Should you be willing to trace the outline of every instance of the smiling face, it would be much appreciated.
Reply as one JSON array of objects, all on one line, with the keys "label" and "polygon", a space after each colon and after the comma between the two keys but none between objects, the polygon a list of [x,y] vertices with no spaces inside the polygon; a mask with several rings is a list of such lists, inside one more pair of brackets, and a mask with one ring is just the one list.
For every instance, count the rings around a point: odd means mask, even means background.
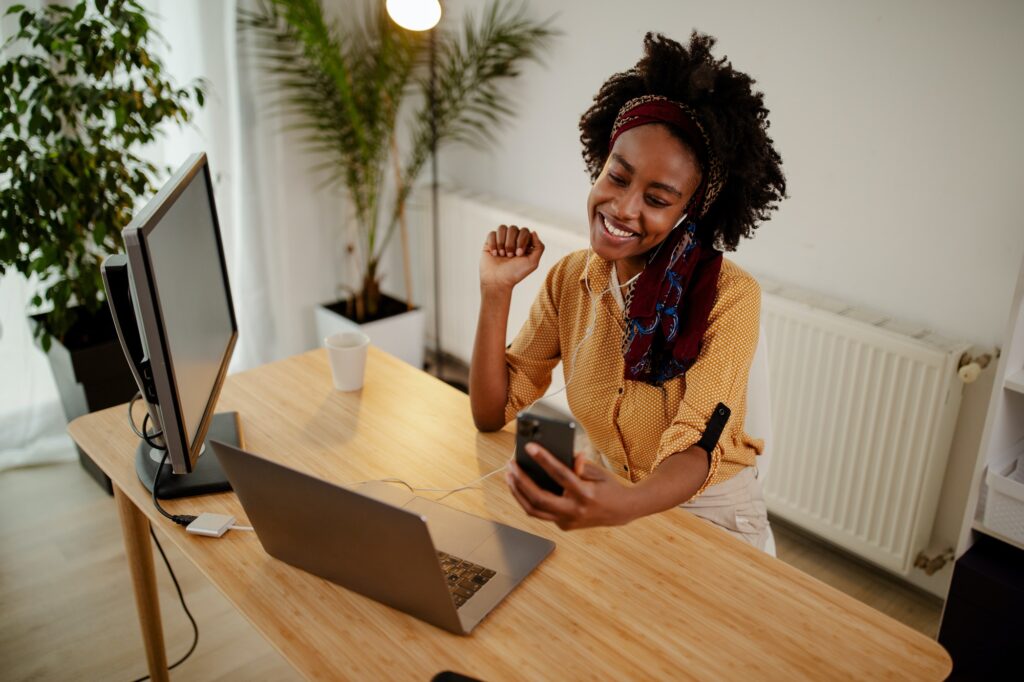
[{"label": "smiling face", "polygon": [[627,130],[617,138],[601,173],[593,185],[588,200],[591,248],[602,258],[616,262],[620,282],[641,271],[646,261],[645,254],[666,239],[681,216],[690,198],[700,184],[702,174],[695,153],[662,124],[647,124]]}]

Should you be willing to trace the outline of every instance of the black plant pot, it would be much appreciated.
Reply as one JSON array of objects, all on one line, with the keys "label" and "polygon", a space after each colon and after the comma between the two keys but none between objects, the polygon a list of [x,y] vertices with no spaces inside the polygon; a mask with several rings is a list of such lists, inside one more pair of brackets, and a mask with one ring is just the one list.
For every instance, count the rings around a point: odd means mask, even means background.
[{"label": "black plant pot", "polygon": [[[109,310],[105,304],[96,314],[81,313],[78,320],[61,343],[55,339],[47,355],[56,383],[67,420],[70,421],[85,414],[128,402],[138,390],[119,342]],[[79,458],[83,467],[109,495],[113,494],[111,481],[93,461],[78,447]],[[41,316],[32,316],[33,323],[38,324]],[[133,453],[126,453],[126,457],[131,457]]]},{"label": "black plant pot", "polygon": [[336,300],[332,302],[320,304],[325,308],[338,315],[351,320],[356,324],[367,324],[405,313],[410,311],[408,305],[403,301],[394,298],[386,294],[381,293],[377,314],[373,316],[369,316],[364,320],[359,321],[349,315],[349,300]]}]

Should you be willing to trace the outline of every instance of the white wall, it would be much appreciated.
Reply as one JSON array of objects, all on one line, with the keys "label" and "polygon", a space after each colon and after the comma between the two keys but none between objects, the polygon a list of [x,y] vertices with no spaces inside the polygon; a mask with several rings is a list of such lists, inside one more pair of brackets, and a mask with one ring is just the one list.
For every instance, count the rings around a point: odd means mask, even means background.
[{"label": "white wall", "polygon": [[[771,133],[783,158],[791,197],[751,241],[741,243],[734,259],[749,269],[926,326],[943,335],[991,346],[1004,334],[1017,268],[1024,250],[1024,226],[1021,222],[1024,140],[1017,123],[1024,105],[1024,40],[1024,3],[1009,1],[956,2],[866,1],[856,2],[636,0],[624,4],[565,0],[557,3],[531,3],[533,17],[557,11],[556,25],[564,32],[544,67],[530,65],[516,89],[519,113],[493,153],[451,149],[442,156],[443,175],[453,183],[561,215],[585,228],[585,202],[589,185],[580,154],[578,121],[602,82],[613,73],[631,67],[641,55],[643,33],[656,29],[684,42],[693,27],[720,38],[717,52],[757,79],[771,113]],[[447,2],[450,13],[482,2]]]},{"label": "white wall", "polygon": [[[1024,2],[986,0],[979,2],[863,0],[856,2],[638,0],[617,4],[564,0],[557,3],[532,2],[531,14],[538,18],[557,11],[556,26],[564,32],[544,66],[531,65],[514,88],[519,113],[490,154],[455,147],[441,155],[442,174],[448,182],[549,213],[585,231],[585,205],[589,184],[580,153],[578,121],[606,77],[630,67],[641,57],[643,33],[652,29],[684,42],[694,27],[719,38],[717,52],[757,79],[771,113],[771,134],[784,161],[790,197],[751,241],[743,242],[732,258],[753,272],[839,298],[989,349],[1002,342],[1024,243],[1022,207],[1024,136],[1016,124],[1024,105]],[[977,385],[966,387],[932,536],[934,549],[955,545],[970,479],[961,472],[973,470],[991,383],[990,370]],[[917,570],[908,579],[941,596],[948,587],[951,564],[929,578]],[[483,4],[475,0],[451,0],[445,4],[452,15]]]}]

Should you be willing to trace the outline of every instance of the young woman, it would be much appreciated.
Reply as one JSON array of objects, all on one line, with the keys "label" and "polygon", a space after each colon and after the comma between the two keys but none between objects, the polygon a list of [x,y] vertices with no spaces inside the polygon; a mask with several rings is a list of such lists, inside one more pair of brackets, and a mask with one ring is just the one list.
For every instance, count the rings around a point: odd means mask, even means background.
[{"label": "young woman", "polygon": [[481,430],[498,430],[545,393],[554,367],[562,359],[570,408],[601,456],[603,468],[578,455],[571,470],[536,444],[530,453],[566,491],[559,497],[541,489],[512,462],[507,477],[510,490],[527,514],[557,523],[563,529],[619,524],[680,505],[763,549],[770,533],[756,473],[756,460],[764,442],[744,432],[747,378],[759,334],[760,290],[755,280],[723,256],[719,249],[734,250],[741,237],[749,237],[786,194],[780,158],[767,134],[768,122],[762,94],[752,90],[754,80],[711,55],[714,39],[694,32],[687,47],[658,34],[644,37],[645,55],[632,70],[614,75],[603,85],[580,123],[583,156],[594,183],[587,202],[590,248],[562,258],[549,272],[526,323],[510,347],[504,347],[512,288],[537,268],[545,246],[536,232],[504,224],[487,236],[479,265],[482,299],[470,375],[470,394],[474,421]]}]

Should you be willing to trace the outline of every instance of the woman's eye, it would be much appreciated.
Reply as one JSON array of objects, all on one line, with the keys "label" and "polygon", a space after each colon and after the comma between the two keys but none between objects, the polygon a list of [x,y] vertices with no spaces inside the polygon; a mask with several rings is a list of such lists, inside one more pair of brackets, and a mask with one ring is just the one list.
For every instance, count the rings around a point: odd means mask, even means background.
[{"label": "woman's eye", "polygon": [[647,199],[649,204],[653,206],[661,208],[665,207],[670,204],[656,197],[648,195]]},{"label": "woman's eye", "polygon": [[627,183],[625,179],[615,174],[609,174],[609,177],[614,184],[621,186],[625,186]]}]

